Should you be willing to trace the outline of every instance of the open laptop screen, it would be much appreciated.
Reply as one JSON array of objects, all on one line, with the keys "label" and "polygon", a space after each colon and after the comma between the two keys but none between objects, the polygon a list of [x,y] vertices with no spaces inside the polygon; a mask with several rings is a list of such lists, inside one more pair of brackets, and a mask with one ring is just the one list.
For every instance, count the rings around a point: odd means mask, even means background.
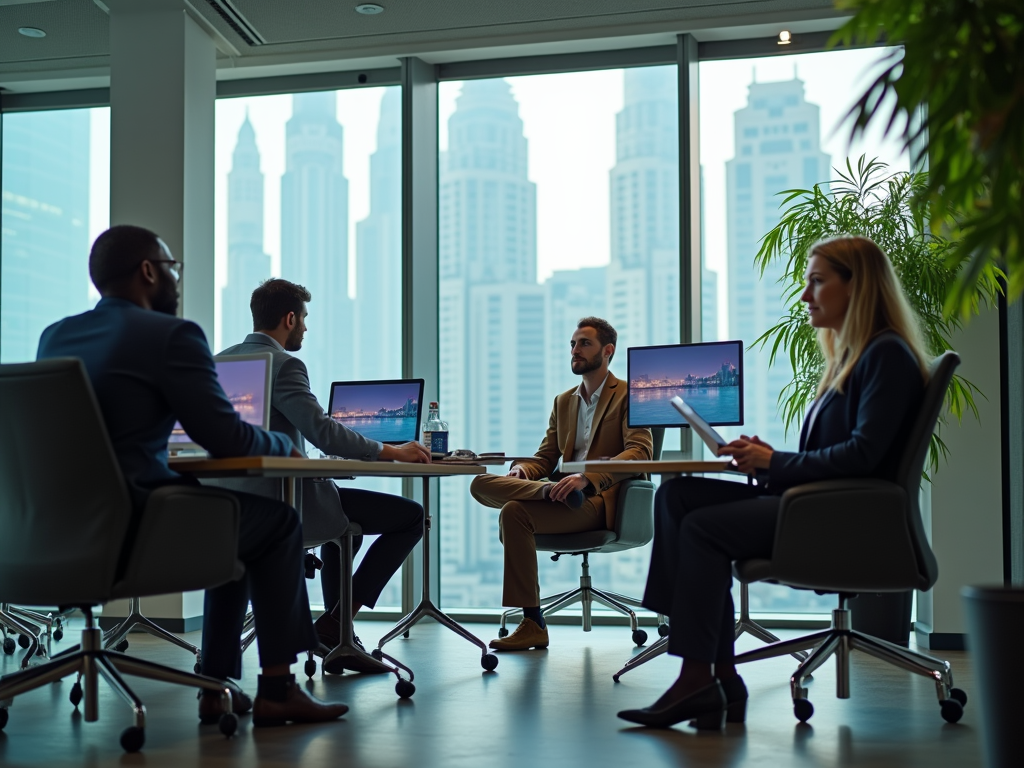
[{"label": "open laptop screen", "polygon": [[[214,358],[218,379],[226,395],[241,419],[252,425],[265,429],[269,428],[271,372],[272,358],[271,353],[259,353],[249,355],[219,356]],[[186,433],[181,424],[176,422],[169,439],[170,450],[196,449],[200,447]]]},{"label": "open laptop screen", "polygon": [[366,437],[383,443],[398,444],[417,440],[419,427],[424,381],[420,379],[403,380],[348,382],[332,382],[328,413],[333,420]]}]

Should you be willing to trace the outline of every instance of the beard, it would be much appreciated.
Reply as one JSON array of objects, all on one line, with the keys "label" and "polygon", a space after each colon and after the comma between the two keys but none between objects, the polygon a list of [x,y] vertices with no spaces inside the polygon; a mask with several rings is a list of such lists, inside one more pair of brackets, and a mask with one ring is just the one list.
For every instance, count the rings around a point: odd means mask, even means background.
[{"label": "beard", "polygon": [[291,352],[299,351],[301,348],[304,335],[304,330],[297,325],[290,333],[285,342],[284,347],[286,351]]},{"label": "beard", "polygon": [[581,375],[597,370],[601,367],[602,361],[602,355],[600,351],[591,359],[584,358],[577,360],[574,359],[571,364],[571,368],[574,374]]},{"label": "beard", "polygon": [[162,269],[158,272],[161,276],[157,293],[152,300],[152,306],[155,311],[170,315],[176,315],[179,303],[179,295],[177,283],[170,275],[165,274]]}]

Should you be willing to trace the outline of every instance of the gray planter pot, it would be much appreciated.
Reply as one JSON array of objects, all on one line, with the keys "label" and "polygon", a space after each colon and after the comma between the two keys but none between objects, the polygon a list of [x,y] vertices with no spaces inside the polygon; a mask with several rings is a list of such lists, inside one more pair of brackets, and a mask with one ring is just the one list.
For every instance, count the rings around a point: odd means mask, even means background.
[{"label": "gray planter pot", "polygon": [[1024,589],[967,586],[962,589],[968,628],[968,644],[975,673],[974,700],[979,709],[978,717],[981,727],[986,768],[1018,768],[1023,761],[1020,739],[1020,729],[1024,719],[1024,666],[1021,662],[1020,653],[1024,639]]}]

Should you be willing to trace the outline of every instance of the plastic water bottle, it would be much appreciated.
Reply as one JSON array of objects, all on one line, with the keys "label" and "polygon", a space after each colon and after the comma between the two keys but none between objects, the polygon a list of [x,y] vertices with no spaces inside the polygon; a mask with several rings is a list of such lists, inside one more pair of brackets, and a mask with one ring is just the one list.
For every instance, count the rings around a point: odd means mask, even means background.
[{"label": "plastic water bottle", "polygon": [[448,453],[448,426],[446,422],[441,420],[439,416],[438,402],[429,402],[428,417],[422,426],[422,443],[433,453]]}]

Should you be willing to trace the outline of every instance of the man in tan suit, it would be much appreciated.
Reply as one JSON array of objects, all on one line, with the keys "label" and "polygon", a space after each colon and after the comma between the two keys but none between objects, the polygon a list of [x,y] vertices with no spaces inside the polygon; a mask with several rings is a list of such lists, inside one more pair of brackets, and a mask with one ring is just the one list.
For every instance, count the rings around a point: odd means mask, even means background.
[{"label": "man in tan suit", "polygon": [[619,482],[633,475],[583,474],[565,475],[556,470],[560,462],[606,457],[621,460],[650,460],[652,456],[652,436],[650,430],[627,427],[628,386],[608,371],[618,334],[607,321],[593,317],[581,319],[570,343],[572,372],[583,377],[580,385],[556,396],[545,437],[532,459],[514,463],[507,476],[481,475],[473,480],[470,490],[475,499],[485,506],[500,508],[499,527],[504,550],[503,606],[524,608],[524,619],[509,637],[491,641],[490,646],[498,650],[520,650],[548,647],[548,632],[541,612],[535,534],[571,533],[613,528]]}]

